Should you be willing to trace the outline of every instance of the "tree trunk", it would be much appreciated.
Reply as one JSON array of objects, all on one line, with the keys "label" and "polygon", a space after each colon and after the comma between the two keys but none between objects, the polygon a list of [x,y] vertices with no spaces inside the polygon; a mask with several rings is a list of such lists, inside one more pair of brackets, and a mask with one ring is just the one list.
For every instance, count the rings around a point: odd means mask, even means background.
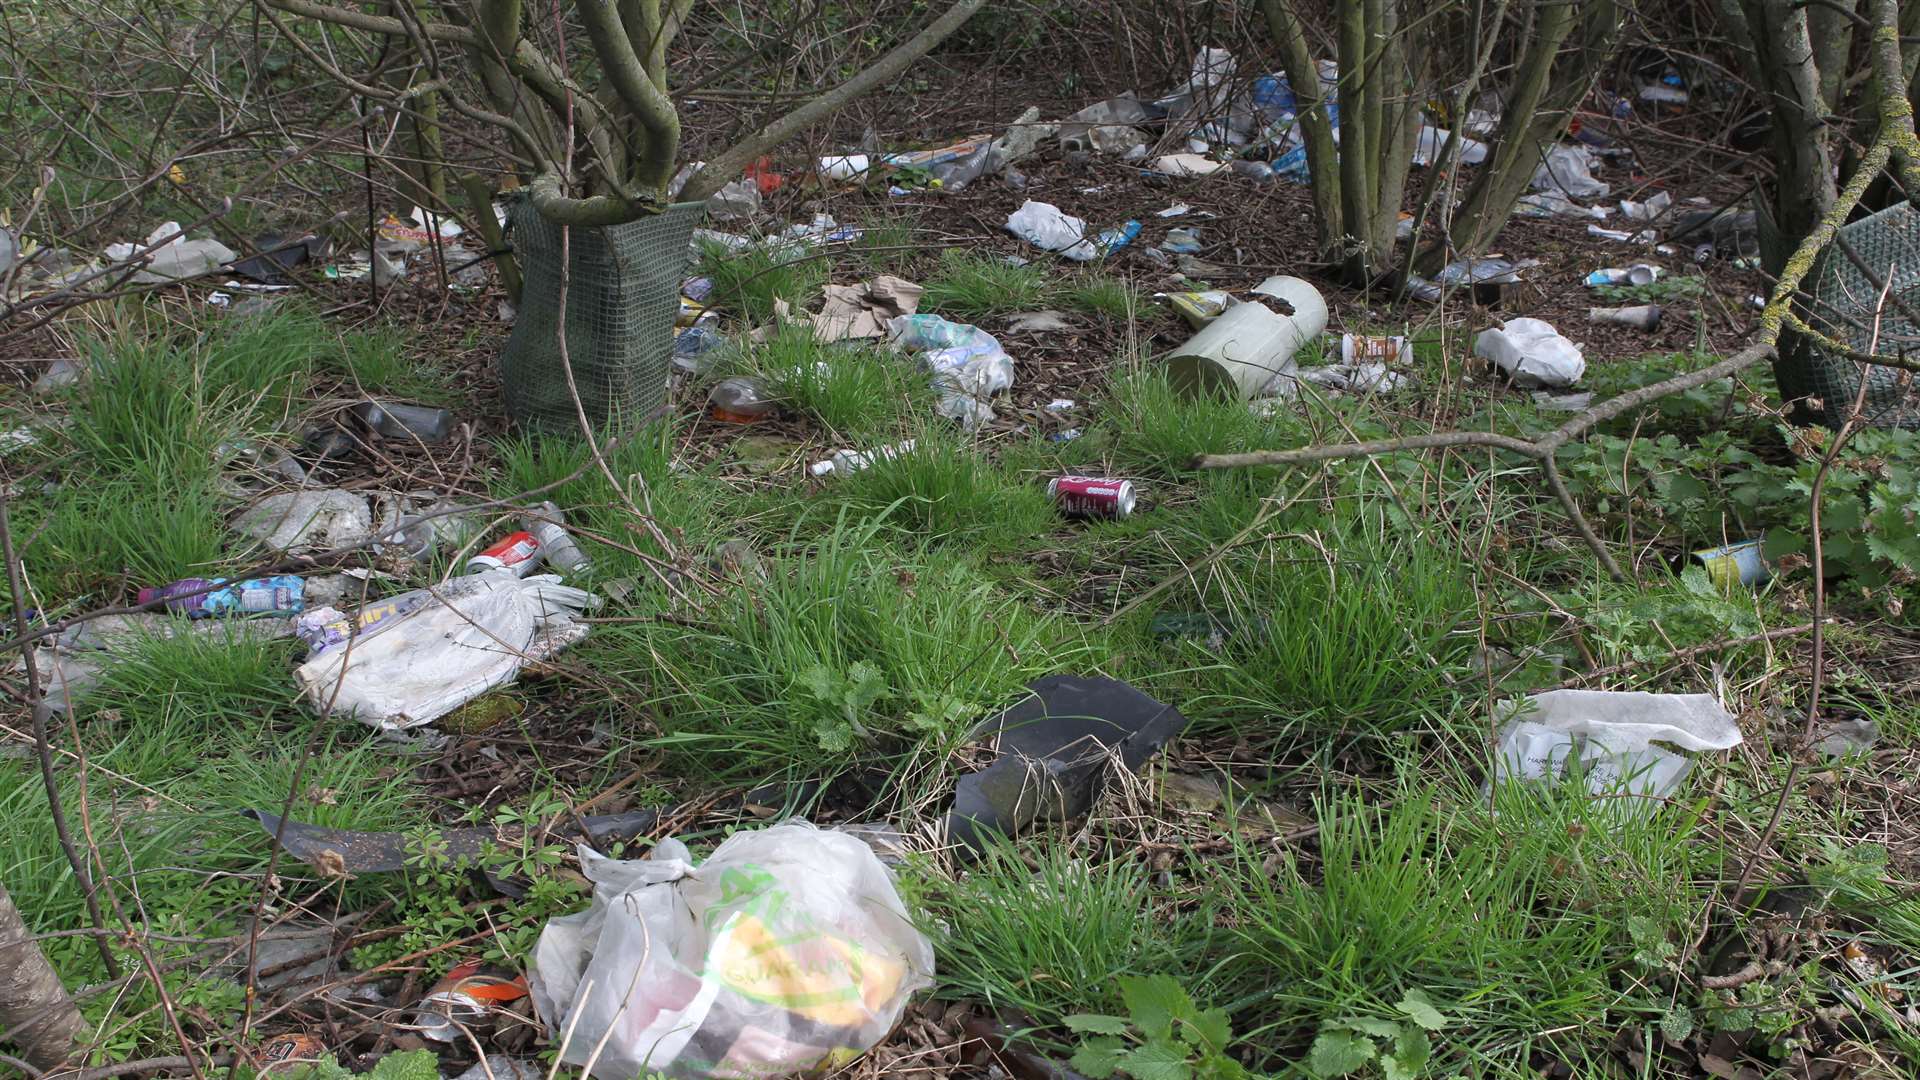
[{"label": "tree trunk", "polygon": [[[1271,34],[1282,49],[1282,63],[1295,99],[1297,121],[1301,128],[1310,177],[1331,178],[1337,173],[1337,151],[1318,68],[1313,59],[1305,35],[1304,25],[1289,0],[1260,0]],[[1341,203],[1336,185],[1315,179],[1310,185],[1315,205],[1319,254],[1324,258],[1336,249],[1343,234]]]},{"label": "tree trunk", "polygon": [[51,1069],[67,1061],[84,1030],[84,1021],[59,978],[46,959],[3,884],[0,884],[0,1032],[11,1032],[6,1036],[29,1064],[42,1069]]}]

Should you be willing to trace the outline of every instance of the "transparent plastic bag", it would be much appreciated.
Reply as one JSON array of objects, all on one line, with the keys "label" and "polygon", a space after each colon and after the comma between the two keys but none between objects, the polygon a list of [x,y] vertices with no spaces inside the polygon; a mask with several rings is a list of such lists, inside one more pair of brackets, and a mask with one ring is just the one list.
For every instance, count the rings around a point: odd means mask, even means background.
[{"label": "transparent plastic bag", "polygon": [[886,868],[863,841],[794,819],[760,831],[735,833],[699,864],[680,841],[663,839],[646,859],[620,862],[581,848],[582,868],[596,888],[589,910],[551,920],[543,931],[531,964],[530,985],[536,1008],[557,1039],[571,1029],[560,1061],[583,1066],[605,1038],[591,1074],[601,1080],[622,1080],[659,1073],[671,1077],[770,1077],[837,1067],[875,1045],[893,1028],[914,992],[931,984],[933,954],[930,942],[911,922]]}]

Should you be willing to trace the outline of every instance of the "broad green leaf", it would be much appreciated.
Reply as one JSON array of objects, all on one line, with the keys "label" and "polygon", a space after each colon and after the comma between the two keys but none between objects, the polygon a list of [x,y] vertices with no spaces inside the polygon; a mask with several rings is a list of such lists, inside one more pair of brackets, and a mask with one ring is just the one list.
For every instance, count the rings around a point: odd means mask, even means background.
[{"label": "broad green leaf", "polygon": [[1341,1026],[1367,1035],[1390,1039],[1396,1037],[1404,1026],[1398,1022],[1374,1017],[1350,1017],[1342,1019],[1329,1026]]},{"label": "broad green leaf", "polygon": [[1072,1031],[1105,1035],[1125,1035],[1130,1025],[1125,1018],[1098,1014],[1074,1014],[1064,1018],[1064,1025]]},{"label": "broad green leaf", "polygon": [[1673,1043],[1681,1043],[1692,1034],[1695,1027],[1695,1020],[1691,1009],[1683,1005],[1674,1005],[1662,1017],[1660,1023],[1662,1033],[1666,1040]]},{"label": "broad green leaf", "polygon": [[1309,1053],[1308,1068],[1317,1077],[1347,1076],[1360,1068],[1375,1057],[1376,1050],[1372,1041],[1354,1032],[1343,1030],[1323,1030],[1316,1038]]},{"label": "broad green leaf", "polygon": [[1224,1052],[1231,1039],[1231,1024],[1227,1012],[1222,1009],[1210,1009],[1198,1013],[1190,1022],[1202,1045],[1217,1053]]},{"label": "broad green leaf", "polygon": [[1150,977],[1122,976],[1119,980],[1123,1000],[1129,1015],[1148,1040],[1172,1040],[1174,1019],[1191,1019],[1195,1012],[1191,999],[1178,982],[1170,976],[1158,974]]},{"label": "broad green leaf", "polygon": [[1187,1048],[1167,1040],[1154,1040],[1127,1053],[1121,1067],[1135,1080],[1192,1080],[1194,1074]]},{"label": "broad green leaf", "polygon": [[1117,1071],[1123,1059],[1126,1047],[1120,1038],[1100,1036],[1085,1040],[1068,1063],[1076,1071],[1094,1080],[1106,1080]]},{"label": "broad green leaf", "polygon": [[1393,1056],[1395,1063],[1410,1075],[1417,1075],[1424,1070],[1431,1056],[1431,1041],[1426,1031],[1416,1027],[1410,1027],[1395,1040],[1395,1052]]},{"label": "broad green leaf", "polygon": [[1398,1007],[1400,1011],[1415,1023],[1430,1031],[1439,1031],[1447,1025],[1447,1019],[1431,1002],[1424,990],[1413,988],[1405,991]]}]

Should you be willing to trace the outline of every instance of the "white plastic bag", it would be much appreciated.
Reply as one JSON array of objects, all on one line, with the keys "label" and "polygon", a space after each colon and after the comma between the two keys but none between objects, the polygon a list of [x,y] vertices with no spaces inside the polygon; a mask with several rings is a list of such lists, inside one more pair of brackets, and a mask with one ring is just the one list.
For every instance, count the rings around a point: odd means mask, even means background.
[{"label": "white plastic bag", "polygon": [[555,1034],[572,1031],[559,1060],[582,1066],[604,1041],[591,1075],[604,1080],[622,1080],[659,1073],[671,1077],[773,1077],[841,1064],[874,1045],[893,1028],[912,993],[931,984],[934,959],[930,942],[912,925],[887,869],[862,840],[795,820],[726,838],[702,864],[677,839],[663,839],[646,860],[614,861],[583,847],[580,862],[596,890],[589,910],[549,921],[531,963],[530,989],[541,1018]]},{"label": "white plastic bag", "polygon": [[1502,702],[1502,710],[1518,716],[1501,729],[1495,757],[1492,785],[1518,780],[1560,779],[1573,769],[1584,776],[1589,793],[1598,796],[1633,796],[1625,804],[1633,814],[1651,814],[1657,800],[1674,792],[1691,769],[1692,759],[1656,744],[1667,744],[1691,752],[1728,749],[1743,741],[1737,722],[1712,695],[1570,690],[1557,690],[1531,696],[1521,702]]},{"label": "white plastic bag", "polygon": [[889,333],[897,348],[919,352],[939,398],[936,411],[972,430],[995,418],[988,399],[1013,387],[1014,363],[996,338],[975,326],[951,322],[931,314],[901,315],[888,321]]},{"label": "white plastic bag", "polygon": [[1606,196],[1610,190],[1609,185],[1594,178],[1591,172],[1592,155],[1583,147],[1557,145],[1548,149],[1531,182],[1533,188],[1544,191],[1558,191],[1575,198],[1596,199]]},{"label": "white plastic bag", "polygon": [[1521,388],[1565,387],[1573,385],[1584,374],[1585,362],[1579,346],[1563,336],[1548,322],[1532,318],[1515,318],[1500,327],[1485,330],[1476,338],[1474,354],[1491,362]]},{"label": "white plastic bag", "polygon": [[522,579],[502,570],[458,578],[434,590],[438,597],[372,633],[314,656],[295,671],[304,693],[316,709],[354,717],[372,726],[393,732],[427,724],[493,688],[512,681],[526,663],[547,658],[586,635],[587,627],[573,618],[595,600],[586,591],[561,585],[556,575],[538,575]]},{"label": "white plastic bag", "polygon": [[1087,223],[1082,219],[1068,215],[1051,203],[1028,200],[1007,218],[1006,228],[1017,236],[1045,250],[1056,252],[1074,261],[1090,261],[1098,256],[1099,251],[1087,231]]}]

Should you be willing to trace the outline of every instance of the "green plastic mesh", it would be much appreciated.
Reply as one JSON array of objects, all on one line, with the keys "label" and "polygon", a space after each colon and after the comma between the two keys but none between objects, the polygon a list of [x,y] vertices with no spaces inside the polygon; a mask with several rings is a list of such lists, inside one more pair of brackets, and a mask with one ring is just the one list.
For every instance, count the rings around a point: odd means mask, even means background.
[{"label": "green plastic mesh", "polygon": [[[1804,311],[1809,324],[1819,332],[1863,353],[1871,348],[1885,355],[1920,356],[1920,326],[1903,310],[1920,312],[1920,217],[1909,203],[1901,203],[1843,226],[1837,234],[1859,259],[1850,258],[1837,241],[1825,250],[1814,268]],[[1860,365],[1802,338],[1783,351],[1779,372],[1782,392],[1790,399],[1810,396],[1819,403],[1811,411],[1833,427],[1844,421],[1860,388]],[[1920,428],[1920,394],[1915,393],[1913,373],[1894,368],[1869,366],[1862,421],[1873,426]],[[1874,313],[1891,269],[1890,299],[1880,313],[1877,344]]]},{"label": "green plastic mesh", "polygon": [[500,363],[508,414],[517,424],[534,429],[578,431],[579,422],[566,375],[569,366],[588,420],[598,426],[637,422],[657,414],[665,405],[674,328],[692,232],[704,214],[704,203],[676,203],[660,214],[622,225],[569,229],[571,271],[567,287],[566,358],[564,365],[557,331],[561,278],[561,229],[521,199],[510,212],[509,227],[524,286],[514,326]]}]

